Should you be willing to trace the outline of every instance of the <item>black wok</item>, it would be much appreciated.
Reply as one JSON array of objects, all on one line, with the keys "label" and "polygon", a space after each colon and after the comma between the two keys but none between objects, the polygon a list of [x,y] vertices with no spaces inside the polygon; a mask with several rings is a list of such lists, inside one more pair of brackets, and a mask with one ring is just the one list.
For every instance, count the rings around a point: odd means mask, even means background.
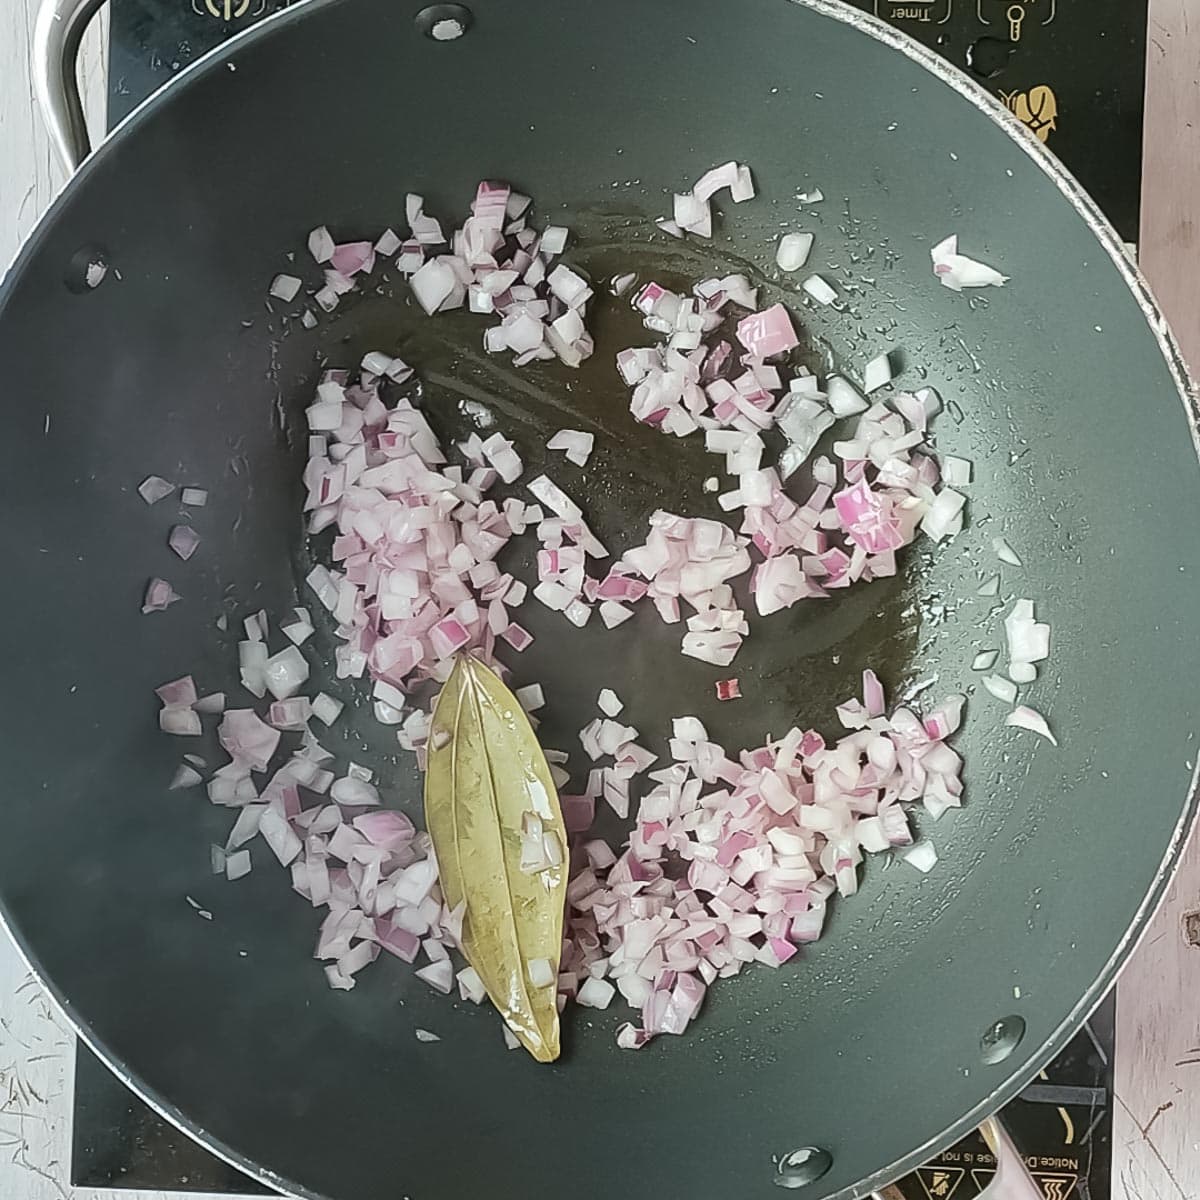
[{"label": "black wok", "polygon": [[[998,104],[911,41],[856,12],[812,0],[477,0],[466,37],[437,44],[412,6],[372,0],[312,0],[210,53],[125,122],[83,166],[29,239],[0,290],[0,377],[4,382],[4,773],[0,895],[6,921],[37,972],[87,1040],[158,1109],[220,1154],[286,1192],[347,1200],[464,1196],[767,1196],[790,1150],[821,1147],[829,1168],[803,1195],[848,1200],[920,1163],[1006,1101],[1066,1041],[1110,983],[1163,890],[1194,808],[1200,481],[1185,376],[1158,313],[1112,231],[1071,179]],[[619,544],[658,503],[698,511],[703,452],[631,423],[610,353],[642,336],[614,302],[599,307],[596,360],[578,376],[552,365],[515,373],[476,353],[477,325],[418,320],[396,272],[309,332],[264,305],[266,286],[317,223],[357,237],[401,221],[407,189],[450,218],[486,177],[509,179],[579,235],[571,260],[600,277],[620,268],[692,278],[721,262],[746,262],[798,311],[817,367],[903,347],[909,383],[925,377],[949,402],[937,445],[975,460],[970,527],[936,554],[917,546],[898,577],[850,591],[832,605],[798,605],[746,643],[742,707],[708,704],[712,672],[680,658],[667,634],[562,640],[548,616],[517,680],[539,679],[553,699],[545,737],[565,745],[606,683],[630,700],[634,725],[660,731],[668,715],[696,710],[735,745],[793,721],[823,723],[871,663],[895,694],[936,674],[938,692],[968,691],[966,807],[934,824],[917,818],[942,855],[930,876],[875,862],[803,961],[721,982],[690,1035],[624,1054],[612,1042],[617,1011],[568,1017],[563,1060],[549,1068],[503,1049],[493,1013],[436,996],[399,963],[379,963],[352,993],[331,993],[311,955],[317,921],[263,850],[236,888],[209,876],[209,843],[223,840],[230,817],[193,794],[166,793],[181,747],[155,730],[153,687],[189,670],[213,689],[232,682],[236,635],[214,621],[293,604],[310,555],[300,524],[301,407],[323,363],[351,366],[371,347],[402,353],[426,374],[425,407],[443,434],[457,432],[459,398],[485,395],[524,445],[567,423],[596,429],[599,449],[577,492],[596,526]],[[1054,629],[1052,661],[1028,699],[1051,714],[1060,748],[1009,729],[968,668],[975,648],[998,645],[995,618],[974,590],[995,568],[990,539],[1003,532],[1025,562],[1005,572],[1003,596],[1032,596]],[[761,198],[728,215],[712,246],[651,237],[672,191],[729,157],[752,164]],[[359,699],[331,743],[383,771],[388,801],[419,814],[420,776]],[[772,266],[774,236],[799,222],[817,234],[813,267],[858,287],[837,310],[809,307]],[[150,472],[212,489],[197,526],[206,542],[186,567],[167,557],[170,501],[148,511],[134,488]],[[927,248],[950,232],[1012,282],[975,300],[936,286]],[[168,575],[185,598],[163,614],[141,615],[140,596],[151,574]],[[80,268],[102,255],[110,270],[98,288],[80,284]],[[827,199],[799,213],[794,194],[816,185]],[[321,630],[312,658],[331,654],[332,631]],[[437,1030],[441,1043],[418,1044],[414,1027]]]}]

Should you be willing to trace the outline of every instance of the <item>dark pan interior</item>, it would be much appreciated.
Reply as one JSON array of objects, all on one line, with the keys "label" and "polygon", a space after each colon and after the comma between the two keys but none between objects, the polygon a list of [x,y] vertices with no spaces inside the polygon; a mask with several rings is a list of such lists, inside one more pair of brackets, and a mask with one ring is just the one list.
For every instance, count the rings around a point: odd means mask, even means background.
[{"label": "dark pan interior", "polygon": [[[0,898],[12,929],[73,1020],[166,1113],[284,1190],[345,1200],[492,1195],[768,1196],[778,1156],[806,1144],[828,1149],[834,1164],[804,1195],[845,1200],[943,1146],[1036,1070],[1110,979],[1131,925],[1158,891],[1193,778],[1200,487],[1190,416],[1136,292],[1079,210],[1014,134],[916,61],[817,8],[774,0],[479,0],[467,37],[438,45],[414,28],[414,7],[376,0],[328,0],[290,11],[191,71],[104,146],[38,229],[0,293],[5,591],[0,726],[6,736]],[[613,1045],[624,1010],[570,1015],[563,1061],[549,1069],[504,1049],[494,1014],[436,996],[399,963],[379,963],[352,993],[331,993],[311,955],[317,921],[259,845],[253,874],[234,887],[209,876],[208,851],[232,819],[197,794],[165,791],[182,746],[155,729],[153,686],[190,670],[207,690],[232,684],[237,650],[215,618],[292,605],[309,555],[297,518],[303,434],[297,414],[323,363],[351,366],[371,347],[402,353],[422,371],[429,418],[445,436],[464,428],[458,401],[483,398],[525,449],[566,424],[596,431],[598,450],[584,472],[553,468],[615,550],[638,541],[652,507],[716,512],[698,484],[719,465],[699,448],[633,425],[610,353],[644,336],[615,300],[597,306],[597,359],[578,375],[555,365],[516,372],[482,355],[475,319],[417,317],[395,273],[309,333],[264,305],[267,283],[319,222],[344,240],[402,222],[406,190],[454,220],[482,177],[507,178],[579,233],[569,259],[602,277],[622,268],[677,281],[743,263],[800,313],[810,360],[859,368],[879,350],[903,348],[906,384],[932,383],[951,407],[936,426],[938,449],[974,459],[969,529],[935,554],[918,545],[897,577],[760,622],[735,665],[747,700],[717,708],[710,669],[678,656],[677,637],[645,612],[616,633],[574,632],[528,605],[536,647],[515,662],[518,682],[541,680],[550,696],[545,742],[571,749],[601,686],[615,686],[653,747],[671,715],[697,711],[729,747],[803,721],[824,726],[870,664],[894,693],[933,677],[927,697],[967,690],[967,807],[924,826],[942,857],[930,876],[875,860],[821,942],[782,971],[755,970],[714,987],[696,1028],[631,1055]],[[968,668],[975,648],[1000,645],[995,613],[973,591],[996,567],[989,542],[1007,534],[1026,565],[1004,571],[1002,598],[1029,595],[1053,626],[1053,659],[1027,698],[1052,716],[1060,749],[1009,729]],[[752,165],[761,197],[724,215],[712,246],[650,237],[672,191],[729,157]],[[165,549],[172,501],[147,510],[134,488],[150,472],[212,489],[197,556],[182,566]],[[387,799],[418,814],[419,776],[360,706],[329,742],[384,772]],[[773,239],[787,227],[816,233],[813,264],[844,291],[839,309],[813,309],[773,267]],[[928,247],[948,233],[1013,279],[985,296],[953,295],[931,277]],[[114,268],[99,289],[80,295],[63,284],[72,255],[102,246]],[[1008,1014],[1026,1022],[1025,1039],[1002,1065],[981,1061],[980,1035]],[[185,599],[161,615],[138,612],[148,575],[169,576]],[[827,199],[802,209],[795,194],[816,185]]]}]

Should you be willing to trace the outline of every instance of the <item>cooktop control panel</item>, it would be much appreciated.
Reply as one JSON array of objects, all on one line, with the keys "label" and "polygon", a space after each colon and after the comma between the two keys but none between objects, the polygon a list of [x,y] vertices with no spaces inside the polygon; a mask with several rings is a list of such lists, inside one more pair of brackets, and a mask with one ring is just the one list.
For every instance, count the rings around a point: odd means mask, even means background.
[{"label": "cooktop control panel", "polygon": [[1139,209],[1148,0],[925,0],[849,0],[854,6],[870,12],[932,48],[993,93],[1051,149],[1094,197],[1126,241],[1136,241]]},{"label": "cooktop control panel", "polygon": [[[1126,241],[1136,241],[1139,206],[1141,146],[1148,0],[920,0],[849,0],[856,5],[928,45],[990,90],[1036,133],[1090,191]],[[270,13],[287,6],[290,0],[112,0],[110,21],[109,122],[113,125],[141,100],[200,55]]]}]

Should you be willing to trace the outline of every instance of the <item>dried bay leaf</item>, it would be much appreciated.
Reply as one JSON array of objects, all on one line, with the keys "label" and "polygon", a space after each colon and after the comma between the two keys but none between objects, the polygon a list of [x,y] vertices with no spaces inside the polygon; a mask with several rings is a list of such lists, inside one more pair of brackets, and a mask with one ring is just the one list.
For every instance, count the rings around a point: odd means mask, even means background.
[{"label": "dried bay leaf", "polygon": [[[494,673],[471,655],[460,655],[436,703],[428,741],[425,792],[426,825],[434,846],[445,904],[452,909],[465,903],[462,952],[481,977],[490,998],[516,1036],[538,1061],[553,1061],[559,1055],[559,1024],[556,995],[567,882],[566,835],[557,795],[543,751],[518,701]],[[555,981],[537,988],[530,982],[529,963],[547,959]]]}]

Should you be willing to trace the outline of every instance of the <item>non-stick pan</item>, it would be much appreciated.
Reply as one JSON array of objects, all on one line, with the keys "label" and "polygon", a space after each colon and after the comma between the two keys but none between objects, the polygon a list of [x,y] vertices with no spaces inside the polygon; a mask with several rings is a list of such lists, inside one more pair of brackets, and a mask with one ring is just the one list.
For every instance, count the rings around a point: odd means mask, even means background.
[{"label": "non-stick pan", "polygon": [[[465,37],[431,39],[431,14],[392,0],[309,0],[211,52],[133,114],[82,166],[27,242],[0,291],[0,375],[4,390],[3,826],[0,895],[9,929],[72,1022],[118,1073],[190,1134],[280,1190],[340,1200],[452,1197],[766,1196],[781,1181],[818,1200],[849,1200],[917,1165],[1006,1101],[1067,1039],[1109,985],[1163,890],[1194,810],[1200,479],[1185,376],[1159,314],[1109,226],[1060,166],[995,102],[931,54],[878,22],[820,0],[474,0]],[[324,365],[353,366],[371,347],[401,353],[425,375],[423,406],[444,437],[463,429],[458,400],[483,397],[536,464],[546,433],[566,425],[594,430],[599,448],[575,489],[595,526],[620,546],[658,505],[705,513],[703,450],[632,422],[610,356],[647,335],[614,299],[596,307],[597,356],[578,374],[552,364],[516,371],[479,352],[477,324],[418,316],[395,270],[308,332],[265,304],[267,284],[322,222],[343,239],[402,223],[406,190],[449,217],[463,212],[479,178],[506,178],[577,235],[570,259],[599,280],[621,269],[678,283],[738,263],[795,309],[816,369],[901,350],[907,383],[934,385],[947,403],[936,444],[975,462],[968,529],[935,552],[916,545],[897,576],[792,609],[756,630],[737,665],[746,700],[717,708],[710,669],[679,656],[676,636],[651,622],[567,639],[551,614],[529,616],[538,640],[516,675],[546,687],[546,743],[569,745],[606,684],[628,700],[632,724],[661,735],[669,716],[697,712],[732,746],[829,716],[872,664],[893,693],[966,691],[966,806],[922,827],[941,857],[931,874],[870,862],[859,894],[837,905],[826,937],[788,966],[719,982],[690,1034],[622,1053],[612,1038],[621,1013],[570,1012],[562,1061],[547,1067],[504,1049],[493,1013],[435,995],[401,963],[379,963],[351,993],[331,993],[312,954],[317,918],[258,847],[253,874],[233,887],[210,876],[209,844],[223,840],[230,817],[195,794],[166,792],[181,747],[155,729],[154,686],[189,671],[212,687],[233,686],[237,623],[250,608],[285,612],[312,557],[301,526],[302,405]],[[1059,747],[1009,728],[968,667],[977,649],[1000,644],[992,603],[975,595],[1002,533],[1024,563],[1004,570],[1002,600],[1030,596],[1053,627],[1053,657],[1028,699],[1051,716]],[[654,230],[674,191],[730,157],[752,165],[761,196],[725,214],[713,242],[674,243]],[[418,815],[421,778],[357,693],[325,672],[319,682],[353,704],[333,745],[381,771],[386,800]],[[168,504],[148,510],[134,489],[150,473],[210,488],[200,550],[184,567],[167,556]],[[816,233],[813,266],[839,282],[843,304],[814,307],[773,266],[774,238],[794,226]],[[951,293],[930,274],[929,246],[949,234],[1012,278],[983,297]],[[147,577],[168,574],[184,599],[164,613],[139,612]],[[787,1154],[815,1146],[824,1174],[788,1176]],[[309,648],[327,660],[334,638],[323,628]],[[99,287],[80,278],[99,259],[109,266]]]}]

